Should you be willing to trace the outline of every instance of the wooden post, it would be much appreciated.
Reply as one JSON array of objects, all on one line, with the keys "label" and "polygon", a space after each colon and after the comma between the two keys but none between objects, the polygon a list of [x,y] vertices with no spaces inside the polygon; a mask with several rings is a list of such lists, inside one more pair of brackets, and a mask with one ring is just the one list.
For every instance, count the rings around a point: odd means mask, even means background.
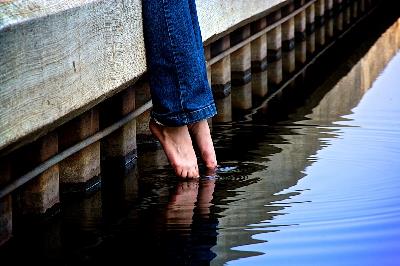
[{"label": "wooden post", "polygon": [[[217,106],[218,114],[213,117],[213,122],[226,122],[232,120],[231,89],[231,68],[230,55],[228,55],[223,58],[211,66],[211,78],[212,88],[216,105]],[[226,36],[211,44],[211,56],[213,57],[230,48],[230,37]]]},{"label": "wooden post", "polygon": [[344,23],[347,28],[350,25],[351,21],[351,8],[350,4],[346,2],[345,4],[344,11]]},{"label": "wooden post", "polygon": [[[269,87],[277,88],[275,87],[282,82],[282,34],[281,25],[278,25],[267,33],[267,47],[268,73],[268,77]],[[267,16],[267,24],[272,24],[281,18],[281,11],[279,10]]]},{"label": "wooden post", "polygon": [[[21,189],[17,191],[15,199],[15,205],[17,206],[16,215],[18,216],[22,215],[21,219],[28,215],[32,217],[37,217],[46,213],[53,208],[60,202],[59,193],[59,166],[56,164],[48,169],[25,185]],[[18,157],[14,161],[14,173],[19,176],[30,170],[58,153],[58,137],[56,132],[51,132],[29,145],[21,149],[18,153]],[[22,160],[25,165],[19,170],[16,169]]]},{"label": "wooden post", "polygon": [[316,31],[316,35],[315,37],[317,46],[322,47],[325,43],[325,25],[324,27],[325,19],[325,0],[317,0],[315,6],[315,11]]},{"label": "wooden post", "polygon": [[[282,56],[283,72],[287,74],[292,73],[295,69],[295,19],[296,18],[292,17],[282,24]],[[289,14],[294,11],[294,4],[290,3],[285,7],[283,12]]]},{"label": "wooden post", "polygon": [[[204,56],[207,63],[211,58],[211,49],[210,45],[208,45],[203,48],[204,50]],[[211,66],[207,65],[206,69],[207,71],[207,77],[209,86],[211,87]],[[212,118],[208,118],[207,120],[210,130],[211,132],[212,130]]]},{"label": "wooden post", "polygon": [[[113,163],[123,167],[135,161],[137,155],[136,134],[136,120],[132,120],[108,136],[101,140],[101,153],[102,159],[107,163]],[[135,110],[135,91],[134,87],[129,87],[121,92],[102,103],[100,110],[100,123],[101,129],[111,125]]]},{"label": "wooden post", "polygon": [[[85,192],[96,188],[99,183],[100,165],[100,142],[98,141],[65,159],[59,164],[60,170],[60,187],[63,192]],[[95,107],[62,126],[60,127],[59,134],[59,147],[61,151],[86,138],[96,133],[99,129],[99,114],[97,108]]]},{"label": "wooden post", "polygon": [[[252,89],[252,95],[253,103],[255,99],[260,99],[267,95],[268,89],[268,83],[267,60],[267,35],[266,33],[261,36],[253,41],[252,40],[251,47],[251,55]],[[267,21],[265,17],[258,20],[251,25],[253,34],[257,33],[263,29],[267,26]]]},{"label": "wooden post", "polygon": [[329,39],[333,38],[334,32],[334,18],[333,14],[334,14],[333,4],[333,0],[325,0],[325,16],[327,21],[326,26],[326,37]]},{"label": "wooden post", "polygon": [[311,4],[306,10],[306,22],[307,42],[307,56],[310,55],[312,55],[315,51],[315,4]]},{"label": "wooden post", "polygon": [[360,5],[360,11],[361,15],[363,13],[365,13],[366,9],[366,0],[360,0],[359,7]]},{"label": "wooden post", "polygon": [[[232,108],[238,110],[246,110],[251,108],[252,104],[252,98],[251,75],[251,43],[248,43],[236,51],[231,54],[231,68],[232,90]],[[231,33],[230,37],[232,46],[249,37],[250,37],[251,33],[250,25],[247,25]]]},{"label": "wooden post", "polygon": [[344,18],[343,13],[343,0],[335,0],[334,8],[336,11],[336,15],[334,25],[335,23],[334,29],[335,27],[335,34],[338,34],[343,31],[343,22]]},{"label": "wooden post", "polygon": [[[208,45],[204,47],[204,53],[206,61],[207,63],[211,58],[211,49],[210,45]],[[207,77],[209,85],[211,86],[211,66],[207,66]]]},{"label": "wooden post", "polygon": [[358,17],[359,9],[359,2],[358,0],[354,0],[352,4],[352,18],[353,20],[357,18]]},{"label": "wooden post", "polygon": [[[158,144],[158,140],[153,136],[149,128],[150,117],[151,109],[147,110],[136,118],[136,135],[138,150],[147,146],[153,146]],[[145,80],[140,80],[135,85],[135,106],[139,108],[151,100],[151,95],[149,83]]]},{"label": "wooden post", "polygon": [[[306,29],[306,10],[304,10],[295,16],[295,43],[296,41],[295,50],[295,57],[296,65],[301,65],[305,63],[306,61],[307,56],[306,51],[306,42],[307,38]],[[300,6],[304,5],[305,1],[306,0],[302,0],[298,2],[299,7]]]}]

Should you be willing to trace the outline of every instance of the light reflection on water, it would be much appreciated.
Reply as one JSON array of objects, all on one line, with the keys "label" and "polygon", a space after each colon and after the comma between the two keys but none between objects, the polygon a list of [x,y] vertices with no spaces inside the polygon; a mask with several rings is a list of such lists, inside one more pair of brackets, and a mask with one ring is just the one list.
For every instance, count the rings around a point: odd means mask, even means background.
[{"label": "light reflection on water", "polygon": [[46,265],[245,265],[400,265],[400,98],[399,84],[400,54],[395,55],[400,45],[400,21],[396,21],[359,59],[349,58],[336,72],[346,73],[338,78],[334,74],[284,119],[268,120],[255,114],[254,121],[216,125],[213,130],[220,166],[216,178],[208,177],[191,181],[179,181],[173,175],[162,150],[149,151],[138,159],[138,167],[126,173],[104,171],[102,190],[84,199],[71,200],[63,206],[60,216],[43,225],[17,233],[9,245],[0,250],[1,262],[13,258],[15,265],[19,262]]}]

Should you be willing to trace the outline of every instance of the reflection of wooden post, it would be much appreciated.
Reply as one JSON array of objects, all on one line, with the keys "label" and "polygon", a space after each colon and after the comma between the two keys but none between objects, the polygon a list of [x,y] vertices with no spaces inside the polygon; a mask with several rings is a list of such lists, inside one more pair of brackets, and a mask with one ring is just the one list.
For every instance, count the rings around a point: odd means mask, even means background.
[{"label": "reflection of wooden post", "polygon": [[[232,96],[232,108],[240,110],[245,110],[251,108],[252,104],[252,100],[251,81],[251,43],[248,43],[236,51],[231,54],[231,62]],[[231,44],[232,46],[247,38],[251,35],[250,25],[247,25],[231,33]]]},{"label": "reflection of wooden post", "polygon": [[[295,69],[295,21],[294,17],[292,17],[282,24],[282,56],[283,72],[288,74],[292,73]],[[294,4],[290,2],[284,9],[284,13],[289,14],[294,11]]]},{"label": "reflection of wooden post", "polygon": [[[115,171],[115,168],[104,170],[102,168],[102,188],[101,192],[102,198],[102,217],[104,218],[110,215],[115,214],[115,211],[121,211],[121,208],[117,208],[114,206],[119,206],[127,202],[131,202],[138,198],[138,166],[122,169],[118,169],[124,171]],[[150,165],[154,165],[154,161],[143,167],[145,168]],[[141,156],[146,156],[146,154],[141,154]],[[138,164],[139,160],[139,156],[137,162]]]},{"label": "reflection of wooden post", "polygon": [[[136,152],[137,148],[136,143],[136,120],[132,120],[125,125],[108,136],[101,141],[101,157],[107,161],[118,163],[119,166],[124,166],[132,162],[136,159]],[[130,87],[102,103],[100,112],[101,122],[101,127],[104,128],[111,125],[123,117],[134,111],[135,107],[135,88]]]},{"label": "reflection of wooden post", "polygon": [[[266,33],[261,36],[253,41],[252,40],[251,47],[251,58],[252,84],[252,88],[253,98],[263,98],[267,94],[268,90],[268,84],[267,61],[267,35]],[[263,18],[253,23],[252,24],[252,32],[256,33],[260,31],[266,27],[267,23],[266,18]]]},{"label": "reflection of wooden post", "polygon": [[[73,228],[91,228],[96,225],[100,224],[100,221],[105,218],[103,215],[104,206],[102,206],[102,193],[98,192],[91,194],[90,197],[85,197],[80,200],[73,203],[73,212],[69,212],[70,216],[68,217],[70,222],[67,224]],[[66,238],[68,236],[62,235]]]},{"label": "reflection of wooden post", "polygon": [[[24,186],[16,193],[15,204],[17,206],[18,215],[31,215],[35,216],[43,214],[59,203],[59,165],[54,165],[42,173]],[[58,138],[56,132],[51,132],[33,143],[19,150],[18,159],[24,161],[30,169],[19,169],[22,171],[15,170],[16,175],[21,175],[47,160],[58,153]],[[13,168],[17,169],[19,165],[13,165]]]},{"label": "reflection of wooden post", "polygon": [[[281,25],[278,25],[267,33],[267,46],[268,74],[268,78],[270,86],[275,86],[281,83],[282,79],[282,44]],[[267,24],[272,24],[281,18],[281,11],[279,10],[267,16]]]},{"label": "reflection of wooden post", "polygon": [[[0,246],[10,239],[12,235],[12,198],[10,194],[0,199]],[[0,187],[4,187],[10,180],[11,175],[10,166],[10,161],[6,158],[1,158],[0,165]]]},{"label": "reflection of wooden post", "polygon": [[[59,164],[60,170],[60,185],[62,190],[74,192],[83,192],[93,188],[94,185],[98,183],[98,177],[100,173],[100,142],[96,142],[65,159]],[[61,127],[59,133],[59,147],[61,151],[90,136],[97,132],[99,128],[99,117],[97,109],[94,108],[74,119]]]},{"label": "reflection of wooden post", "polygon": [[[211,66],[211,80],[214,97],[217,108],[218,114],[213,117],[213,122],[226,122],[232,120],[231,91],[231,70],[230,55],[226,55],[225,57],[217,62]],[[230,36],[226,36],[211,44],[211,56],[213,57],[230,48]]]},{"label": "reflection of wooden post", "polygon": [[307,53],[308,55],[312,55],[315,51],[315,4],[311,4],[306,10],[306,23],[307,43]]},{"label": "reflection of wooden post", "polygon": [[[305,63],[306,59],[306,10],[305,10],[296,15],[295,18],[295,32],[296,48],[295,50],[296,64],[301,65]],[[304,3],[304,1],[305,0],[301,1],[301,5],[305,4]]]}]

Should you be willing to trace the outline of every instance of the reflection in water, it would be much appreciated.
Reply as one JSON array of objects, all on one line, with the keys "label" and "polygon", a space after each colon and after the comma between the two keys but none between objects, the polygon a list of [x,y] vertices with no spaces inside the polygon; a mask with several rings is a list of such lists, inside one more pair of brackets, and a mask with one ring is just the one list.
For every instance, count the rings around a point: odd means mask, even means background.
[{"label": "reflection in water", "polygon": [[[210,175],[199,180],[180,181],[175,178],[161,149],[146,152],[145,156],[140,156],[137,167],[125,172],[103,170],[103,189],[84,199],[70,200],[64,205],[60,216],[44,224],[16,233],[15,238],[0,250],[1,262],[13,259],[15,264],[30,263],[49,265],[232,265],[396,265],[400,259],[400,202],[399,198],[400,146],[400,93],[393,84],[399,84],[400,54],[395,55],[400,46],[400,21],[397,21],[370,45],[361,46],[348,60],[332,66],[336,73],[322,75],[319,83],[305,83],[301,86],[291,87],[287,95],[297,93],[294,102],[282,94],[255,113],[252,121],[215,125],[213,129],[219,161],[222,166],[214,177]],[[312,84],[318,84],[318,89],[307,89]]]}]

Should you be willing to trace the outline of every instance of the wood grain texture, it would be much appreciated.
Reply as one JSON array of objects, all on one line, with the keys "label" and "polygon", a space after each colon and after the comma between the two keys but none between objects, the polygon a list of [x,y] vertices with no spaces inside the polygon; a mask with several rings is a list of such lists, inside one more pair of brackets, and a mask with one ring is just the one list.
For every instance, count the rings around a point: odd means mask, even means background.
[{"label": "wood grain texture", "polygon": [[[14,15],[14,20],[4,20],[0,32],[0,150],[30,134],[40,135],[38,132],[61,123],[88,109],[106,97],[116,92],[118,88],[141,75],[146,69],[145,53],[143,41],[141,10],[141,0],[121,0],[117,1],[79,1],[87,3],[78,7],[67,9],[44,16],[37,16],[37,12],[33,11],[33,20],[22,19],[22,23],[15,23],[16,18],[28,16],[26,9],[21,9],[20,16]],[[27,2],[25,1],[10,1],[14,2]]]}]

